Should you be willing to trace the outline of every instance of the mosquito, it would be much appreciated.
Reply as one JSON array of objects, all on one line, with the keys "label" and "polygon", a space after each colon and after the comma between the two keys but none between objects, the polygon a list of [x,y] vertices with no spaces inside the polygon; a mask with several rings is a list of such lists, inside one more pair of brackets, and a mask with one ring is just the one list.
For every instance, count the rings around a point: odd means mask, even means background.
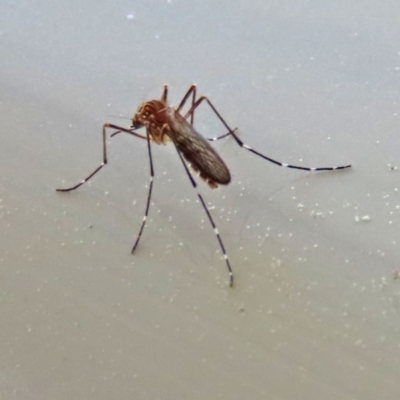
[{"label": "mosquito", "polygon": [[[163,93],[160,100],[153,100],[142,103],[133,117],[131,126],[126,128],[106,122],[102,127],[103,147],[103,161],[89,176],[73,187],[55,190],[62,192],[75,190],[88,181],[108,163],[106,137],[106,129],[112,129],[116,130],[110,135],[111,138],[122,132],[126,133],[147,141],[150,172],[150,180],[145,211],[139,232],[134,243],[131,253],[135,252],[143,232],[149,213],[154,177],[154,170],[151,146],[152,142],[158,145],[170,142],[174,144],[187,175],[207,215],[215,234],[228,270],[230,288],[234,282],[234,276],[224,244],[208,207],[201,194],[197,190],[197,184],[192,175],[189,168],[195,172],[213,189],[217,188],[219,184],[226,185],[230,183],[231,179],[230,171],[222,159],[208,142],[222,139],[231,136],[239,146],[278,166],[308,171],[330,171],[346,169],[351,167],[351,165],[332,167],[305,167],[292,165],[280,162],[264,155],[242,142],[236,133],[236,129],[231,129],[224,119],[206,96],[197,97],[197,87],[194,83],[186,93],[176,109],[168,105],[167,101],[168,93],[168,85],[164,85]],[[193,128],[195,111],[202,103],[206,103],[216,115],[227,131],[224,135],[214,138],[206,139]],[[182,109],[191,97],[191,107],[184,115]],[[136,131],[145,127],[146,135],[141,134]]]}]

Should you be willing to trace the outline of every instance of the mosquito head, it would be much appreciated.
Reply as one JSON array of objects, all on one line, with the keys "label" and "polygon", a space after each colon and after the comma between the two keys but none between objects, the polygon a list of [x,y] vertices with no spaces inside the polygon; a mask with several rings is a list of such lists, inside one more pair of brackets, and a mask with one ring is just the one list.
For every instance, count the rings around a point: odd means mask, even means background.
[{"label": "mosquito head", "polygon": [[155,100],[146,102],[141,105],[136,113],[132,119],[132,128],[137,129],[143,127],[150,128],[151,126],[155,126],[164,123],[159,119],[161,118],[160,111],[165,109],[165,105],[160,101]]},{"label": "mosquito head", "polygon": [[150,104],[150,102],[146,102],[141,105],[135,115],[133,116],[132,121],[132,128],[134,129],[138,129],[142,127],[149,127],[150,122],[153,118],[154,112]]},{"label": "mosquito head", "polygon": [[144,127],[147,131],[152,141],[158,144],[164,144],[169,143],[170,139],[167,132],[166,125],[165,112],[167,109],[165,105],[162,101],[156,100],[146,102],[141,105],[135,115],[133,116],[132,121],[131,129],[138,129]]},{"label": "mosquito head", "polygon": [[131,127],[133,129],[138,129],[148,125],[148,113],[143,111],[143,105],[142,105],[135,114],[132,118],[132,122]]}]

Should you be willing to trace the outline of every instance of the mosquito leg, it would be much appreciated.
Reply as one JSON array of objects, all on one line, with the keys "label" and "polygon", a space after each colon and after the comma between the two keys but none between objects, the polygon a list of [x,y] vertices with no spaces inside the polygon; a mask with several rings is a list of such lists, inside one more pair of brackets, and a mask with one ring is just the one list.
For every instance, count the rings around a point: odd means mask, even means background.
[{"label": "mosquito leg", "polygon": [[[206,138],[206,140],[211,141],[216,141],[227,137],[231,135],[231,132],[229,132],[227,133],[217,137],[211,138]],[[239,128],[236,128],[232,131],[235,131]]]},{"label": "mosquito leg", "polygon": [[[177,112],[179,113],[186,103],[191,94],[192,96],[192,103],[191,107],[192,109],[196,101],[197,84],[192,84],[186,94],[184,96],[176,111]],[[194,121],[194,113],[191,113],[190,117],[190,124],[193,125]]]},{"label": "mosquito leg", "polygon": [[[224,137],[226,135],[232,135],[235,140],[239,146],[265,159],[270,162],[282,167],[310,171],[329,171],[345,169],[351,167],[351,165],[340,166],[332,167],[305,167],[292,165],[280,162],[264,155],[245,144],[240,140],[235,131],[231,129],[223,118],[210,101],[206,96],[201,96],[195,103],[185,116],[186,119],[203,101],[206,101],[210,107],[214,112],[225,127],[229,132],[221,137],[220,138]],[[215,139],[218,140],[218,138]]]},{"label": "mosquito leg", "polygon": [[186,102],[192,93],[192,105],[191,109],[192,109],[195,103],[195,102],[197,87],[194,83],[189,89],[183,98],[176,111],[177,112],[179,113],[186,103]]},{"label": "mosquito leg", "polygon": [[[211,138],[206,138],[206,140],[211,141],[216,141],[227,137],[232,134],[229,132],[227,133],[217,137]],[[193,127],[194,119],[194,112],[191,112],[189,116],[188,113],[185,115],[185,119],[187,119],[190,115],[191,119],[190,122]],[[195,101],[196,95],[194,90],[193,94],[192,103],[192,108],[195,103]],[[232,131],[235,131],[239,128],[236,128]]]},{"label": "mosquito leg", "polygon": [[[194,87],[192,94],[192,102],[191,107],[192,109],[196,101],[197,88],[196,85],[193,85]],[[190,116],[190,123],[193,127],[194,123],[194,111]]]},{"label": "mosquito leg", "polygon": [[[192,95],[192,103],[190,111],[183,117],[186,119],[190,116],[190,123],[193,127],[194,121],[194,112],[197,107],[197,105],[195,108],[196,99],[197,85],[193,84],[185,95],[180,104],[176,110],[177,112],[181,112],[180,111],[186,102],[190,95],[191,93]],[[231,133],[229,132],[221,136],[213,138],[207,138],[207,140],[212,141],[214,141],[222,139],[230,135]],[[235,130],[237,129],[236,127]]]},{"label": "mosquito leg", "polygon": [[124,132],[124,133],[128,133],[141,139],[147,140],[147,136],[140,135],[140,134],[136,132],[132,129],[127,129],[119,127],[118,126],[119,131],[114,132],[109,136],[112,137],[113,137],[119,133]]},{"label": "mosquito leg", "polygon": [[[234,282],[234,278],[233,274],[225,248],[217,228],[214,222],[210,212],[201,194],[197,191],[198,197],[205,211],[212,226],[217,239],[219,243],[221,249],[228,269],[229,277],[229,284],[231,288]],[[178,149],[177,150],[178,154],[184,166],[186,172],[192,184],[193,188],[197,190],[197,185],[195,181],[191,175],[189,170]]]},{"label": "mosquito leg", "polygon": [[88,181],[106,165],[108,161],[107,157],[106,130],[107,128],[116,129],[119,131],[112,133],[111,137],[120,132],[125,132],[138,137],[146,139],[146,137],[144,137],[131,130],[120,127],[116,125],[106,123],[103,126],[102,134],[103,138],[103,161],[98,168],[94,170],[91,174],[75,186],[69,188],[61,189],[56,189],[57,191],[64,192],[75,190]]},{"label": "mosquito leg", "polygon": [[151,143],[149,133],[147,130],[148,156],[149,154],[150,175],[150,179],[149,188],[146,206],[145,212],[139,232],[131,252],[133,254],[135,250],[138,245],[143,231],[145,226],[148,215],[151,202],[151,198],[153,185],[154,176],[154,172],[152,156],[151,147]]},{"label": "mosquito leg", "polygon": [[168,85],[166,84],[165,83],[163,93],[161,99],[161,101],[165,103],[167,102],[168,90]]}]

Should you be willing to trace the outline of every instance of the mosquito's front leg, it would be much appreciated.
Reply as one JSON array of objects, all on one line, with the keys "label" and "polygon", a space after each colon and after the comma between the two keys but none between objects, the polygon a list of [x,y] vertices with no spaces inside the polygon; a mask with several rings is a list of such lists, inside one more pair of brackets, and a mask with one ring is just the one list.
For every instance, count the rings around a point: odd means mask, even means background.
[{"label": "mosquito's front leg", "polygon": [[138,134],[131,129],[131,130],[116,125],[105,123],[102,130],[103,144],[103,161],[98,168],[97,168],[87,177],[75,186],[69,188],[61,189],[56,189],[57,191],[64,192],[75,190],[88,181],[107,164],[108,160],[107,159],[107,154],[106,133],[106,129],[109,128],[118,130],[112,134],[111,137],[121,132],[125,132],[140,138],[145,139],[142,135]]}]

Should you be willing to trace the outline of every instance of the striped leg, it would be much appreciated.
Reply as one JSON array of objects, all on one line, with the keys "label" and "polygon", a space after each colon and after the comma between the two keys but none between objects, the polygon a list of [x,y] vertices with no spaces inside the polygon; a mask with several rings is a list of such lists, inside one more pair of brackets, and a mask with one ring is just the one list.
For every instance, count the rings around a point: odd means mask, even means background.
[{"label": "striped leg", "polygon": [[[208,141],[216,141],[227,137],[232,134],[230,133],[232,132],[229,132],[227,133],[217,137],[211,138],[207,138]],[[239,128],[236,128],[232,131],[235,131]]]},{"label": "striped leg", "polygon": [[153,185],[154,173],[153,163],[151,151],[151,144],[149,135],[148,131],[146,137],[138,134],[131,129],[127,129],[111,124],[107,123],[103,125],[103,161],[98,168],[87,177],[75,186],[69,188],[63,189],[56,189],[57,191],[64,192],[75,190],[88,181],[108,163],[107,157],[106,136],[106,128],[118,129],[110,136],[112,137],[121,132],[124,132],[138,137],[143,139],[144,138],[147,140],[148,145],[148,149],[150,168],[150,182],[148,195],[146,208],[139,233],[137,237],[134,245],[132,249],[132,254],[138,245],[140,239],[144,228],[149,211],[151,201],[151,197]]},{"label": "striped leg", "polygon": [[[219,243],[221,249],[228,269],[229,277],[229,284],[231,288],[234,282],[234,278],[233,274],[225,248],[217,228],[214,222],[210,212],[201,194],[197,191],[198,197],[205,211],[212,226],[217,239]],[[184,166],[186,172],[192,184],[193,188],[197,190],[197,185],[195,181],[191,175],[189,170],[182,156],[178,150],[177,151],[179,156]]]},{"label": "striped leg", "polygon": [[132,249],[131,253],[134,253],[135,250],[138,245],[143,231],[145,226],[148,215],[151,202],[152,188],[153,188],[154,172],[153,163],[151,149],[151,143],[149,133],[150,132],[146,131],[147,136],[148,150],[149,159],[150,171],[150,181],[148,194],[145,212],[139,232],[134,245]]},{"label": "striped leg", "polygon": [[232,135],[235,140],[239,146],[261,157],[266,160],[279,166],[284,167],[295,169],[310,171],[329,171],[345,169],[351,167],[351,165],[340,166],[332,167],[305,167],[292,165],[280,162],[264,155],[245,144],[240,140],[235,131],[231,129],[207,97],[201,96],[195,103],[192,107],[183,118],[187,119],[190,114],[194,112],[197,107],[205,100],[214,112],[228,131],[228,133],[216,138],[208,139],[212,141],[221,139],[227,136]]},{"label": "striped leg", "polygon": [[69,188],[61,189],[56,189],[56,191],[65,192],[71,191],[77,189],[82,185],[87,182],[98,172],[108,163],[107,155],[106,132],[106,128],[118,129],[118,131],[111,134],[111,138],[112,137],[121,132],[125,132],[135,136],[143,139],[144,137],[138,134],[131,129],[127,129],[111,124],[107,123],[103,125],[102,133],[103,139],[103,161],[98,168],[94,171],[87,177],[75,186]]}]

